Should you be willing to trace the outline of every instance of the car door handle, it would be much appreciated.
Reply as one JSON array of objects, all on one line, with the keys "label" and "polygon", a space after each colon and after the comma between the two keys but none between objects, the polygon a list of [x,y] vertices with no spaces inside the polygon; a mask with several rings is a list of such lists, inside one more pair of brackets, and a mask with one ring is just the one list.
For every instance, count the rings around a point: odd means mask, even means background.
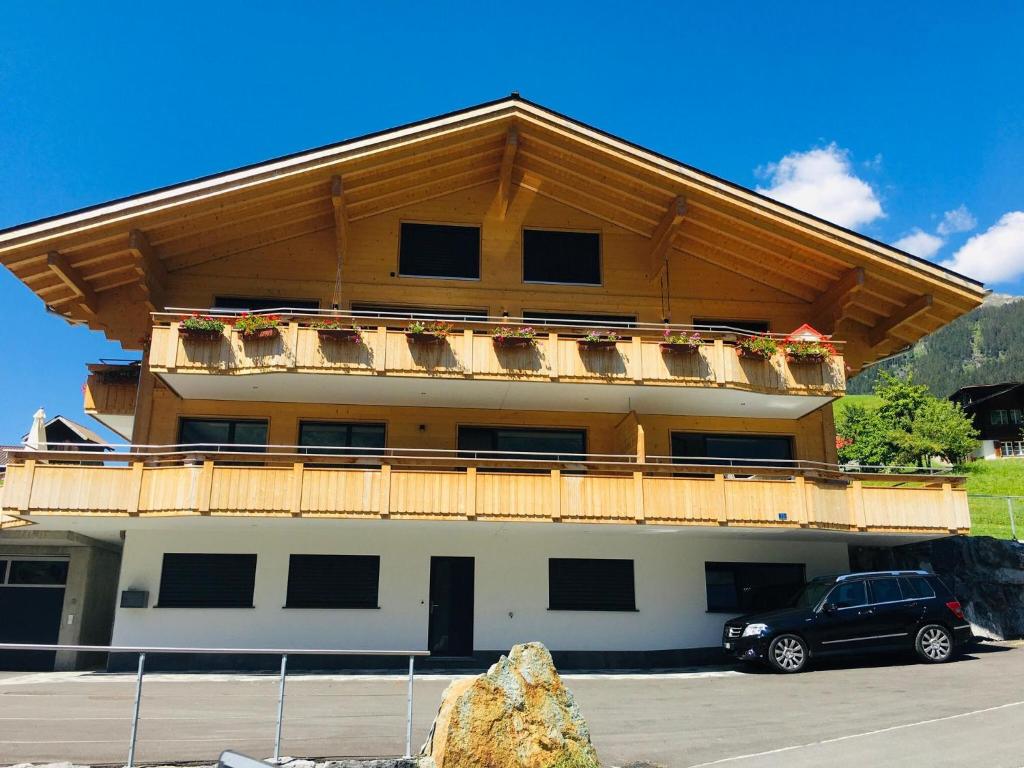
[{"label": "car door handle", "polygon": [[858,615],[862,616],[869,615],[873,615],[874,611],[873,609],[869,608],[865,609],[863,609],[859,611],[858,610]]}]

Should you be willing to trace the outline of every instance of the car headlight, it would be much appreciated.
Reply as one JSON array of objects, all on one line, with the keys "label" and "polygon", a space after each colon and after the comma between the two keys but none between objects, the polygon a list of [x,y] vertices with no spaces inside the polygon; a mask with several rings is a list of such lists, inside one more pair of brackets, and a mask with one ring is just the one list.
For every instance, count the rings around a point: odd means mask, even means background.
[{"label": "car headlight", "polygon": [[767,625],[763,623],[754,623],[746,626],[743,631],[742,635],[743,637],[754,636],[761,636],[767,629]]}]

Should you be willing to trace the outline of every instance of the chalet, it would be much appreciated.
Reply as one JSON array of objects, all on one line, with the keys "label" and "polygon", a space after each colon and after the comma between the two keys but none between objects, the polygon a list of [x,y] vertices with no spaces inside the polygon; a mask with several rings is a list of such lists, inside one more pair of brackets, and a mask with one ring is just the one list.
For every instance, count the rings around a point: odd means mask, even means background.
[{"label": "chalet", "polygon": [[978,430],[981,443],[975,455],[986,459],[1024,457],[1024,382],[1008,382],[1002,384],[967,386],[955,391],[949,399],[961,405],[966,413],[972,417],[974,425]]},{"label": "chalet", "polygon": [[565,665],[673,664],[695,659],[717,646],[726,617],[781,602],[806,578],[847,569],[850,543],[902,543],[969,531],[966,494],[958,478],[852,474],[838,466],[831,402],[844,394],[847,376],[978,307],[986,292],[977,282],[512,95],[469,109],[12,228],[0,233],[0,261],[53,311],[143,355],[131,374],[93,366],[85,389],[87,409],[131,441],[99,466],[69,466],[52,452],[13,451],[2,498],[5,532],[61,530],[122,548],[114,643],[218,647],[428,648],[435,657],[486,660],[520,640],[543,640]]}]

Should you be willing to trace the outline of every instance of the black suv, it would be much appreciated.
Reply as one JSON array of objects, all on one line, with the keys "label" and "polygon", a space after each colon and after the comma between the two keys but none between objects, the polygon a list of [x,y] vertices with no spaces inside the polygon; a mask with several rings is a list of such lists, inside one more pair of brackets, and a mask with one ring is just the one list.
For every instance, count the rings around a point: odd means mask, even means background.
[{"label": "black suv", "polygon": [[896,650],[914,650],[923,661],[934,663],[947,661],[972,639],[971,629],[956,598],[938,577],[925,571],[890,571],[859,573],[815,578],[804,586],[789,608],[744,616],[727,621],[722,635],[725,653],[742,661],[765,661],[778,672],[789,673],[801,672],[810,658],[836,654]]}]

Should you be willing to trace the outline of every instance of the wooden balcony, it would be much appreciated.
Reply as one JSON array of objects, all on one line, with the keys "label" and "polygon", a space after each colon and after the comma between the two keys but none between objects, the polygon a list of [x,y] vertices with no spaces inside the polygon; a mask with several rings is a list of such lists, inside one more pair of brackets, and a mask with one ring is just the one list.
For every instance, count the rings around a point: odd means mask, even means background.
[{"label": "wooden balcony", "polygon": [[[845,392],[844,360],[839,354],[822,363],[790,363],[781,352],[768,361],[740,357],[731,342],[735,333],[705,333],[706,343],[695,352],[682,354],[663,351],[658,327],[619,329],[624,339],[604,349],[587,349],[578,344],[582,328],[543,326],[534,346],[503,348],[495,345],[490,333],[496,322],[462,322],[440,343],[421,343],[407,339],[403,323],[349,319],[362,324],[364,343],[324,341],[306,319],[291,319],[271,339],[244,340],[229,326],[213,340],[192,340],[179,332],[179,322],[157,315],[150,353],[150,368],[183,397],[252,398],[245,384],[230,382],[231,377],[294,373],[298,378],[271,388],[271,399],[321,402],[337,381],[323,378],[343,374],[353,377],[345,385],[346,402],[380,403],[433,381],[445,382],[437,394],[456,393],[458,404],[492,408],[496,383],[512,385],[499,391],[529,401],[539,390],[517,386],[542,382],[572,386],[543,389],[544,409],[701,413],[709,415],[734,415],[739,404],[750,409],[749,416],[797,418]],[[453,382],[492,382],[492,387],[467,387]],[[535,408],[527,402],[505,407]],[[590,406],[580,407],[584,396],[593,401]],[[736,397],[721,397],[721,390],[735,393]]]},{"label": "wooden balcony", "polygon": [[83,407],[84,412],[92,416],[121,436],[130,439],[135,412],[139,377],[139,365],[135,363],[96,363],[87,365],[89,373],[83,391],[84,402]]},{"label": "wooden balcony", "polygon": [[[963,478],[946,476],[847,474],[830,467],[797,463],[790,467],[735,467],[673,464],[658,456],[642,464],[623,457],[591,457],[567,463],[501,458],[468,458],[447,452],[384,450],[377,456],[314,456],[279,450],[269,453],[200,453],[172,449],[162,452],[106,454],[106,466],[80,466],[54,463],[77,458],[67,452],[13,452],[2,500],[4,513],[36,521],[55,515],[116,518],[201,515],[402,520],[449,520],[795,529],[934,535],[968,532],[970,521]],[[238,461],[259,462],[239,467]]]}]

